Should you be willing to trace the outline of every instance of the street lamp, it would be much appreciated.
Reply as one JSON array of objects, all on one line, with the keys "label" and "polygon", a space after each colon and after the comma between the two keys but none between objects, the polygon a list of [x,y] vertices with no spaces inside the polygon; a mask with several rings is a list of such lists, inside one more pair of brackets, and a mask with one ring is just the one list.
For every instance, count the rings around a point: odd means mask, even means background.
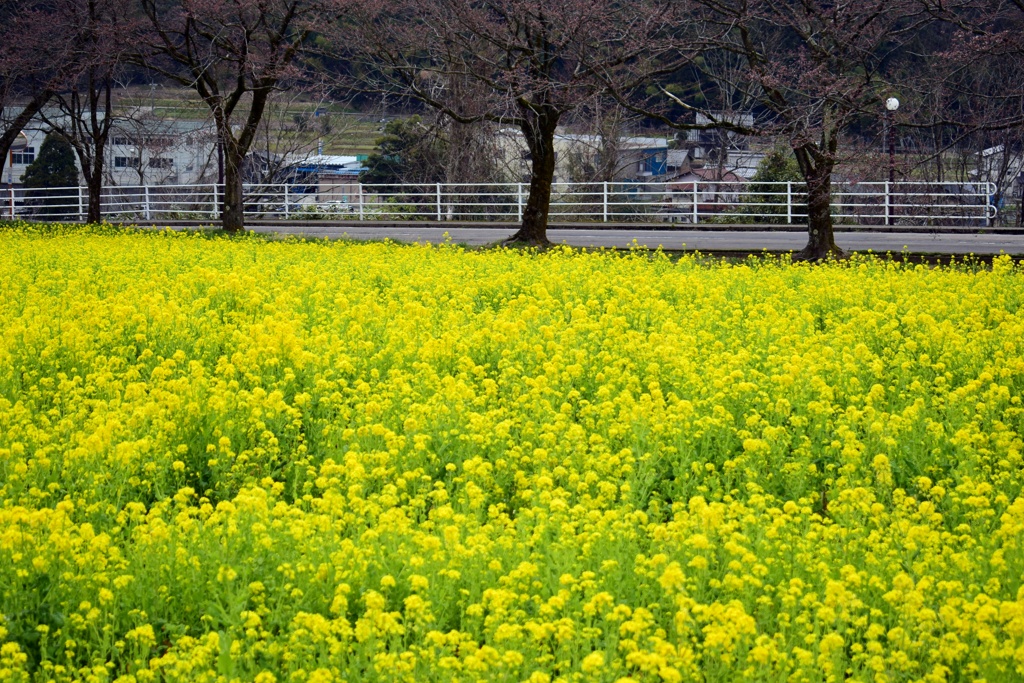
[{"label": "street lamp", "polygon": [[[892,187],[895,182],[895,154],[896,146],[895,127],[893,119],[893,114],[898,110],[900,103],[898,99],[894,97],[890,97],[885,101],[886,113],[886,126],[888,134],[889,160],[889,180],[887,188],[887,199],[892,190]],[[893,225],[892,211],[887,206],[887,225]],[[887,201],[887,205],[891,202]]]},{"label": "street lamp", "polygon": [[900,103],[896,97],[891,97],[886,100],[885,104],[887,112],[888,124],[890,165],[889,163],[889,179],[890,183],[895,182],[895,150],[896,142],[894,122],[892,120],[892,114],[898,110]]}]

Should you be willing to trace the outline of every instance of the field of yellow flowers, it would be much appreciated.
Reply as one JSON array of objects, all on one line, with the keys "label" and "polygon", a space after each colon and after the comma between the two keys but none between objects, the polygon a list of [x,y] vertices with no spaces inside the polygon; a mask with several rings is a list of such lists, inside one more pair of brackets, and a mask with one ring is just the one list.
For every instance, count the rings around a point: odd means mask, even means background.
[{"label": "field of yellow flowers", "polygon": [[769,261],[727,264],[636,253],[467,251],[456,246],[293,242],[18,226],[0,234],[0,681],[531,681],[995,682],[1024,680],[1024,405],[1024,272],[1008,260],[938,269],[864,258],[814,268]]}]

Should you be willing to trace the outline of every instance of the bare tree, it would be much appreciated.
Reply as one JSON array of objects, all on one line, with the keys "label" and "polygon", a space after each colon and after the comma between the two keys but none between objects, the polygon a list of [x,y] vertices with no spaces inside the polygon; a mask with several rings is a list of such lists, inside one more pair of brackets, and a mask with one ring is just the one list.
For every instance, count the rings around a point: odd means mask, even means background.
[{"label": "bare tree", "polygon": [[[853,0],[839,3],[826,0],[804,0],[798,3],[773,0],[691,0],[683,10],[681,40],[698,47],[700,58],[690,60],[689,67],[700,77],[716,84],[715,99],[693,105],[663,89],[661,98],[650,98],[645,91],[628,93],[609,80],[609,87],[630,107],[674,127],[686,129],[717,129],[749,135],[784,138],[795,154],[808,188],[808,244],[796,258],[815,259],[844,254],[835,241],[832,215],[832,175],[838,161],[841,141],[852,123],[866,112],[877,112],[887,93],[886,72],[924,21],[920,8],[911,0]],[[749,103],[759,115],[750,126],[722,113],[739,102]],[[710,123],[699,124],[693,119],[680,120],[667,113],[666,99],[692,113],[702,112]],[[713,68],[711,64],[731,62],[736,56],[742,60],[742,68]]]},{"label": "bare tree", "polygon": [[510,241],[545,245],[555,161],[554,135],[563,117],[590,100],[603,89],[602,79],[631,78],[624,88],[643,80],[660,58],[669,59],[670,45],[656,39],[672,28],[670,3],[659,0],[638,0],[626,3],[609,0],[569,0],[553,3],[542,0],[376,0],[363,4],[336,38],[337,50],[350,50],[361,63],[367,80],[355,86],[376,92],[415,98],[463,125],[485,121],[518,129],[529,151],[531,167],[529,192],[520,228]]},{"label": "bare tree", "polygon": [[308,46],[307,42],[312,32],[334,21],[341,3],[331,0],[183,0],[170,4],[156,0],[139,0],[151,30],[142,62],[155,72],[195,90],[212,113],[224,159],[224,187],[222,225],[227,232],[244,230],[244,209],[242,187],[242,165],[259,132],[261,122],[272,94],[285,88],[299,73],[298,63]]},{"label": "bare tree", "polygon": [[65,138],[74,149],[88,189],[87,222],[102,221],[101,196],[105,178],[106,147],[115,120],[112,95],[118,70],[125,64],[126,46],[133,44],[136,27],[131,21],[131,8],[127,0],[62,0],[56,4],[58,12],[57,18],[74,36],[74,68],[68,73],[66,87],[55,91],[52,99],[57,108],[55,114],[42,113],[42,118],[55,132]]},{"label": "bare tree", "polygon": [[501,183],[507,180],[499,164],[500,153],[493,124],[487,122],[461,123],[439,113],[435,125],[442,152],[442,163],[444,171],[444,183]]},{"label": "bare tree", "polygon": [[[916,127],[930,126],[936,141],[935,147],[945,149],[967,148],[966,155],[975,160],[975,173],[997,184],[995,201],[1000,202],[1016,179],[1015,174],[1024,172],[1020,163],[1024,156],[1024,0],[919,0],[924,9],[952,30],[946,41],[947,45],[925,83],[926,96],[930,105],[930,118],[913,122]],[[1024,195],[1015,221],[1024,227]],[[942,152],[937,151],[935,162],[942,169]],[[986,156],[981,154],[987,149],[993,151]]]},{"label": "bare tree", "polygon": [[346,117],[336,115],[334,111],[336,104],[328,91],[320,87],[299,87],[275,99],[269,106],[261,122],[252,147],[252,155],[258,157],[248,168],[248,178],[249,182],[266,183],[279,182],[285,170],[297,161],[322,154],[333,146],[349,129],[350,123]]},{"label": "bare tree", "polygon": [[635,164],[636,159],[624,157],[623,142],[636,128],[641,118],[601,94],[574,113],[566,126],[576,136],[565,152],[566,157],[565,163],[567,180],[577,183],[595,183],[610,182],[620,178],[628,166]]}]

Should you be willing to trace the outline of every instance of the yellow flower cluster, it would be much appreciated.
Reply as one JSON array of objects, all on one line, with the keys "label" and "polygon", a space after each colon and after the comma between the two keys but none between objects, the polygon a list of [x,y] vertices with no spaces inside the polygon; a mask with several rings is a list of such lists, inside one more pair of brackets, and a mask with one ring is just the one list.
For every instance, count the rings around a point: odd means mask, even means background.
[{"label": "yellow flower cluster", "polygon": [[867,258],[813,268],[757,259],[734,265],[635,253],[468,251],[458,247],[299,242],[15,226],[0,238],[0,681],[149,682],[519,681],[872,683],[1024,680],[1024,273],[1008,260],[933,269]]}]

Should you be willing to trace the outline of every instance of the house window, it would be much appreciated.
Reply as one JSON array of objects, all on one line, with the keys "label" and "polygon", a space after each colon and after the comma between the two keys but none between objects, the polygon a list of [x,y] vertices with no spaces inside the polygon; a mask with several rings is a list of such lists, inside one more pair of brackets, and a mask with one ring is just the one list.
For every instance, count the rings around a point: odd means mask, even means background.
[{"label": "house window", "polygon": [[119,146],[127,146],[132,144],[130,138],[123,136],[115,136],[113,139],[113,144]]},{"label": "house window", "polygon": [[35,159],[35,147],[25,147],[21,152],[12,152],[12,165],[18,165],[16,164],[27,165],[33,163]]},{"label": "house window", "polygon": [[150,158],[148,161],[148,167],[155,169],[173,169],[174,165],[174,158]]},{"label": "house window", "polygon": [[114,161],[114,168],[138,168],[140,164],[138,158],[115,156]]}]

